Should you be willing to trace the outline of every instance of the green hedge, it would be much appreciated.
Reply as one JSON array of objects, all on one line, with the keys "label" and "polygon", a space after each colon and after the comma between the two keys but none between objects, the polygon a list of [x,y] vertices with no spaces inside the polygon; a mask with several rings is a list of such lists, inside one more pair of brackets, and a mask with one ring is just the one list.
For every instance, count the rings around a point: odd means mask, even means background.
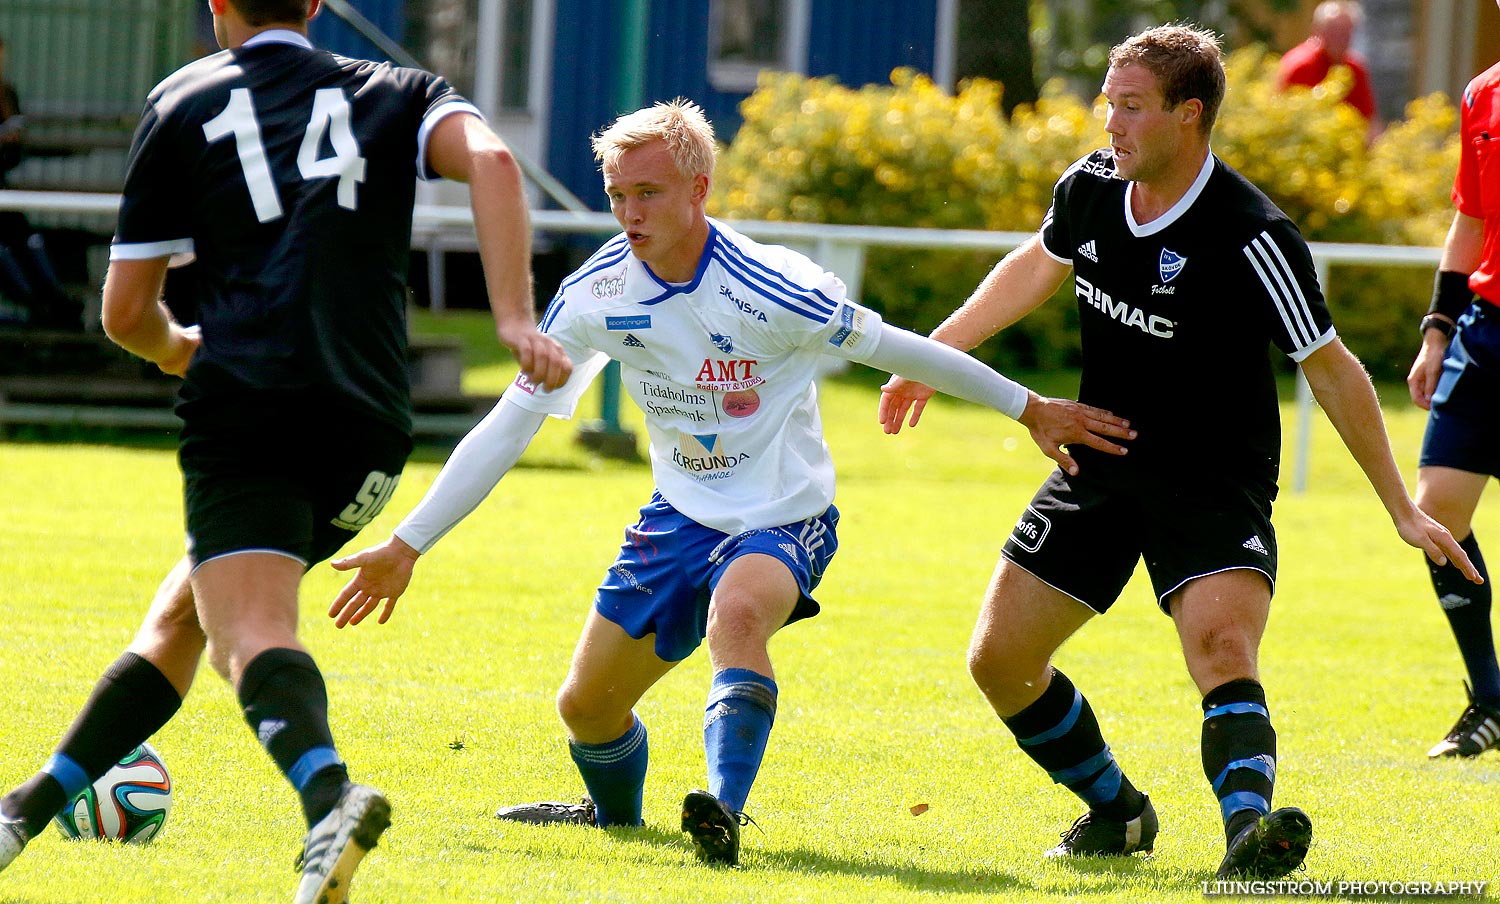
[{"label": "green hedge", "polygon": [[[768,73],[741,107],[745,123],[722,155],[711,210],[724,217],[832,223],[1030,231],[1038,227],[1063,167],[1104,143],[1102,99],[1091,106],[1049,83],[1037,104],[1019,106],[1008,119],[1001,113],[999,84],[975,79],[952,96],[911,70],[896,70],[891,85],[849,89],[831,80]],[[1261,187],[1297,222],[1309,240],[1439,245],[1453,214],[1448,194],[1458,155],[1457,110],[1440,94],[1416,101],[1368,147],[1364,120],[1339,100],[1348,87],[1346,72],[1315,89],[1274,90],[1276,57],[1252,46],[1226,59],[1230,89],[1215,129],[1213,151]],[[1380,378],[1402,378],[1416,349],[1415,324],[1426,304],[1432,274],[1425,268],[1339,267],[1330,276],[1329,298],[1342,337]],[[996,260],[993,254],[870,249],[863,299],[898,325],[929,331],[968,296]],[[1077,364],[1076,312],[1071,302],[1055,300],[981,348],[980,355],[1000,368],[1047,368]]]}]

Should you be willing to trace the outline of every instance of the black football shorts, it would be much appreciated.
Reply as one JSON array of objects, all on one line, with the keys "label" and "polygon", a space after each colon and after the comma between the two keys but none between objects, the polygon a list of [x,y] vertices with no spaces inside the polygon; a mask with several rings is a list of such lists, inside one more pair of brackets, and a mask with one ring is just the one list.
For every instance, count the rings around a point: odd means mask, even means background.
[{"label": "black football shorts", "polygon": [[412,444],[409,436],[396,427],[361,415],[285,404],[285,396],[236,404],[232,416],[186,416],[178,456],[183,475],[188,553],[194,567],[214,557],[245,551],[269,551],[294,557],[308,567],[331,556],[379,514],[395,490]]},{"label": "black football shorts", "polygon": [[1193,579],[1224,571],[1243,568],[1263,572],[1274,589],[1277,555],[1270,501],[1249,490],[1232,487],[1186,490],[1116,486],[1056,471],[1046,480],[1016,524],[1003,549],[1003,555],[1050,586],[1074,598],[1098,614],[1110,609],[1143,557],[1160,607],[1168,613],[1168,596]]}]

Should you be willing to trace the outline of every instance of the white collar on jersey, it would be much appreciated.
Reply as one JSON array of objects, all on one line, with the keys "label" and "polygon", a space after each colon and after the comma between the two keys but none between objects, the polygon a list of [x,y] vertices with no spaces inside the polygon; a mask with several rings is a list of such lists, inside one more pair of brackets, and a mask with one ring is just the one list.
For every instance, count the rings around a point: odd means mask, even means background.
[{"label": "white collar on jersey", "polygon": [[1201,194],[1213,171],[1216,156],[1210,151],[1198,175],[1186,193],[1164,214],[1144,225],[1138,224],[1133,214],[1131,201],[1135,182],[1130,182],[1127,186],[1124,203],[1126,221],[1133,236],[1138,238],[1156,233],[1166,228],[1180,218]]},{"label": "white collar on jersey", "polygon": [[313,46],[307,37],[295,31],[288,29],[270,29],[257,33],[242,43],[241,47],[249,47],[265,43],[282,43],[294,45],[312,50]]}]

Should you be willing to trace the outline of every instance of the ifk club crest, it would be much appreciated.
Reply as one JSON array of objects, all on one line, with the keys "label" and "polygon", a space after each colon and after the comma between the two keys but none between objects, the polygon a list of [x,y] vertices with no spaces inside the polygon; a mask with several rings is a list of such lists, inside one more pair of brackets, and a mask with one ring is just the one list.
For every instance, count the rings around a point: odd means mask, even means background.
[{"label": "ifk club crest", "polygon": [[1167,248],[1163,247],[1159,259],[1159,275],[1163,284],[1168,283],[1180,275],[1186,264],[1187,257]]}]

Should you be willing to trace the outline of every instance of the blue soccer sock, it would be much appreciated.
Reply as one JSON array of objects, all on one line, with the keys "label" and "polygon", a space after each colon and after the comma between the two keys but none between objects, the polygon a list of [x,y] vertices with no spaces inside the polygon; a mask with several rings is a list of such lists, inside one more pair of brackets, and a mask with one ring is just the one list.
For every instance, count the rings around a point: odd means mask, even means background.
[{"label": "blue soccer sock", "polygon": [[1257,680],[1237,678],[1214,689],[1204,697],[1201,749],[1204,771],[1220,804],[1227,839],[1231,840],[1248,821],[1267,814],[1270,810],[1276,771],[1276,734],[1270,720],[1264,690]]},{"label": "blue soccer sock", "polygon": [[325,682],[312,657],[304,652],[287,648],[271,648],[259,654],[244,667],[237,690],[244,717],[264,747],[298,793],[309,828],[333,810],[348,778],[348,771],[336,750],[327,719],[328,702]]},{"label": "blue soccer sock", "polygon": [[1015,736],[1020,748],[1045,770],[1055,783],[1062,784],[1088,804],[1090,810],[1107,819],[1124,822],[1139,816],[1145,807],[1145,798],[1123,773],[1103,738],[1096,718],[1088,702],[1065,675],[1054,668],[1048,686],[1037,700],[1020,712],[1002,720]]},{"label": "blue soccer sock", "polygon": [[642,825],[643,789],[649,758],[648,734],[643,722],[636,716],[632,727],[618,739],[602,744],[585,744],[569,740],[570,754],[582,777],[594,805],[597,824],[601,827],[616,825]]},{"label": "blue soccer sock", "polygon": [[1452,562],[1440,567],[1424,556],[1439,603],[1450,625],[1466,667],[1475,702],[1494,710],[1500,710],[1500,674],[1491,622],[1491,592],[1488,574],[1475,536],[1472,532],[1460,544],[1486,582],[1478,585],[1470,582]]},{"label": "blue soccer sock", "polygon": [[728,668],[715,673],[705,709],[704,738],[710,792],[734,812],[742,812],[764,756],[776,712],[778,688],[774,680],[748,669]]}]

